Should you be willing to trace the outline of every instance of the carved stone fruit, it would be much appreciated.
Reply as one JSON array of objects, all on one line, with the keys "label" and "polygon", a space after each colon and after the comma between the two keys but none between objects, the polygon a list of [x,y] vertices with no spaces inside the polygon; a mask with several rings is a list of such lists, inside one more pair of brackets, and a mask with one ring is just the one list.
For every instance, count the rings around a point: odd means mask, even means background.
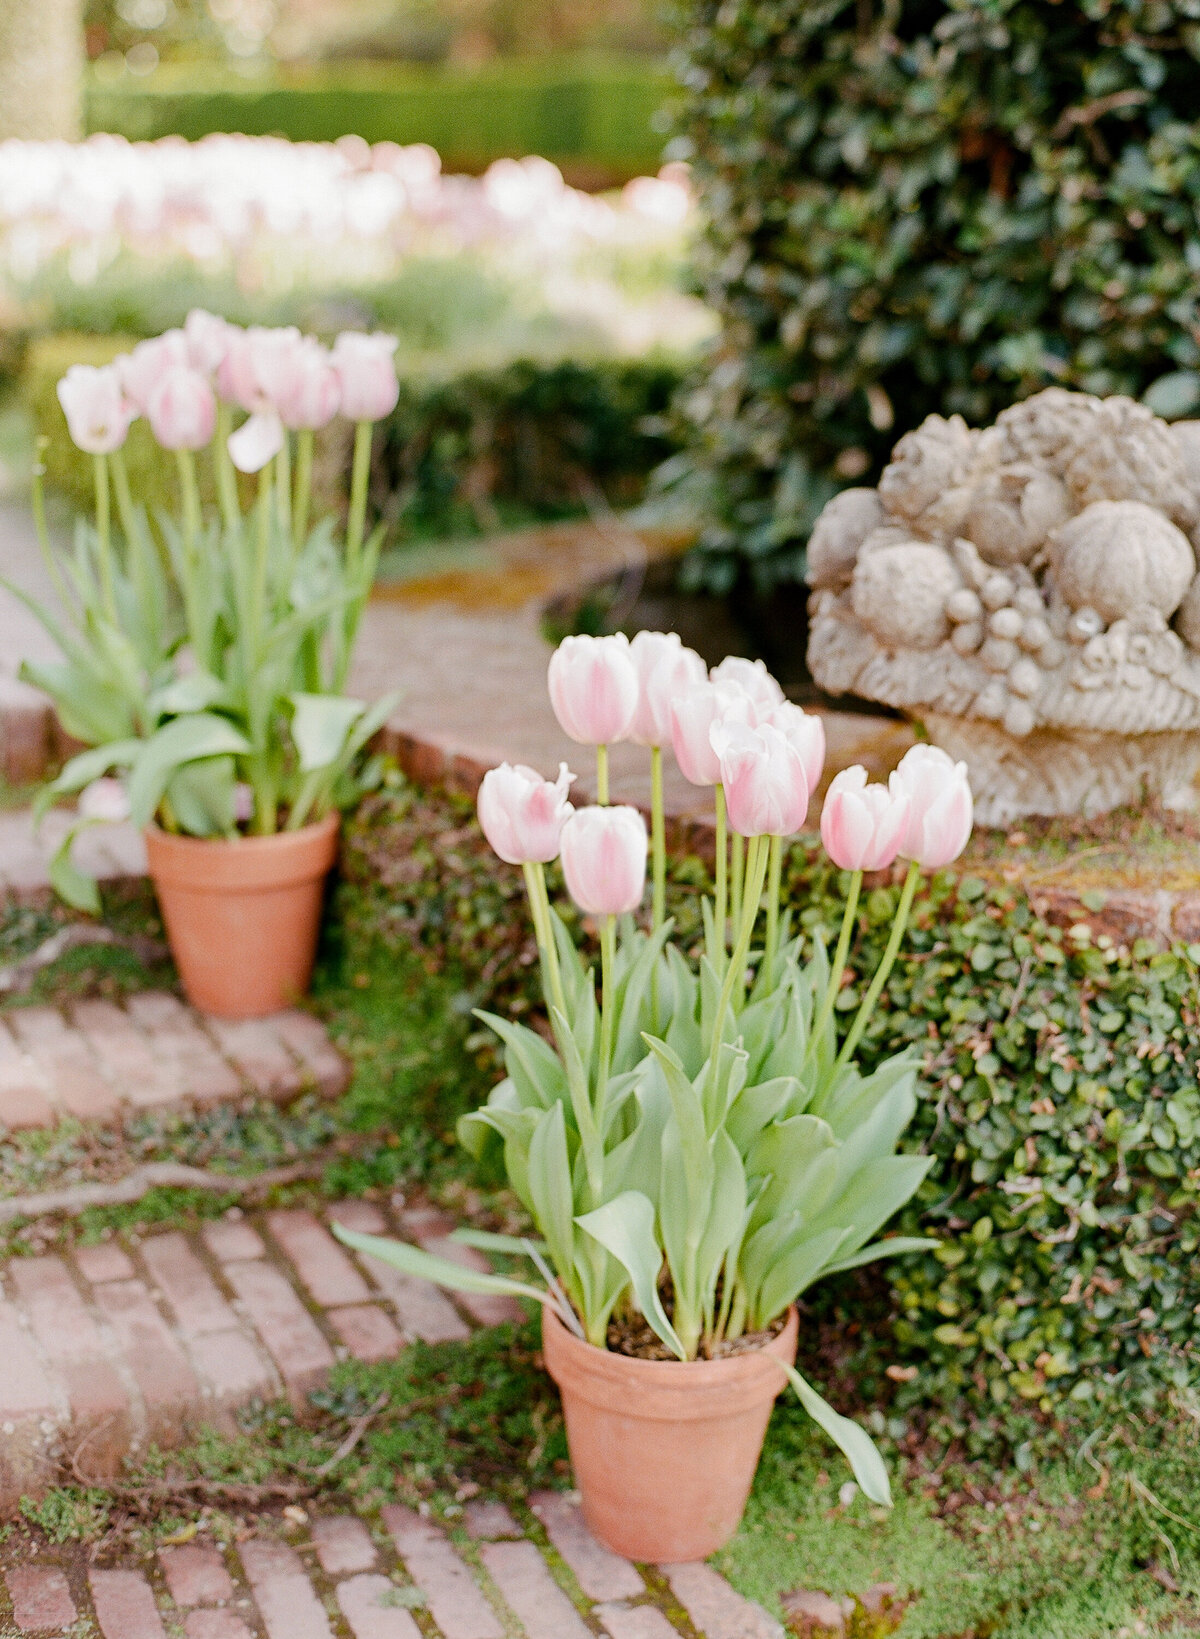
[{"label": "carved stone fruit", "polygon": [[947,553],[939,547],[917,540],[878,548],[860,557],[853,578],[852,601],[855,616],[884,644],[891,648],[932,649],[947,637],[949,628],[945,610],[947,600],[960,584],[958,573]]},{"label": "carved stone fruit", "polygon": [[876,491],[868,488],[851,488],[838,493],[824,508],[813,530],[807,549],[807,568],[809,584],[815,588],[842,589],[850,583],[859,551],[864,541],[884,520],[883,506]]},{"label": "carved stone fruit", "polygon": [[1159,512],[1142,502],[1105,500],[1091,504],[1054,534],[1052,545],[1056,586],[1075,609],[1092,608],[1107,622],[1135,616],[1143,607],[1169,618],[1179,606],[1196,572],[1195,554],[1186,535]]}]

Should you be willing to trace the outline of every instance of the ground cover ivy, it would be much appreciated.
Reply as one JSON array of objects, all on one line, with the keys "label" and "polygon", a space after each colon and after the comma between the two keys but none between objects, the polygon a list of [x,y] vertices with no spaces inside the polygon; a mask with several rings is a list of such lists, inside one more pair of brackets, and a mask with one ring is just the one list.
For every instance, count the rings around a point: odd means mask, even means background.
[{"label": "ground cover ivy", "polygon": [[708,226],[697,260],[698,287],[724,320],[723,341],[683,407],[696,466],[713,480],[714,519],[692,568],[721,590],[749,566],[760,580],[799,575],[812,518],[835,486],[874,479],[896,438],[932,412],[987,422],[1009,402],[1048,385],[1142,396],[1165,416],[1191,415],[1200,401],[1196,274],[1200,259],[1195,202],[1200,185],[1194,90],[1200,47],[1198,0],[957,0],[950,5],[904,0],[682,0],[676,7],[676,152],[693,163]]}]

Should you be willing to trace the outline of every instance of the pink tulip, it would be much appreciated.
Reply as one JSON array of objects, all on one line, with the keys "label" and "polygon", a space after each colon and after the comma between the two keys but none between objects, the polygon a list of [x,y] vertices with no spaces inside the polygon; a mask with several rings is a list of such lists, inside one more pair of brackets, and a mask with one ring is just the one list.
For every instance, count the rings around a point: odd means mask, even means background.
[{"label": "pink tulip", "polygon": [[337,337],[333,349],[333,363],[341,383],[342,413],[353,421],[376,421],[390,414],[398,402],[399,386],[393,357],[398,345],[397,337],[376,333],[345,332]]},{"label": "pink tulip", "polygon": [[712,786],[721,782],[720,760],[711,742],[711,731],[718,722],[733,721],[751,724],[758,718],[753,702],[738,685],[700,682],[671,700],[671,741],[677,761],[684,776],[690,783],[700,786]]},{"label": "pink tulip", "polygon": [[116,364],[125,395],[143,416],[147,414],[150,400],[166,375],[173,370],[190,364],[187,340],[182,330],[172,329],[157,337],[138,343],[131,352],[118,358]]},{"label": "pink tulip", "polygon": [[223,318],[201,309],[192,309],[185,320],[184,332],[187,343],[189,360],[193,367],[207,375],[215,374],[225,357],[228,350],[233,329]]},{"label": "pink tulip", "polygon": [[594,916],[618,915],[634,911],[643,899],[648,843],[645,823],[639,811],[629,806],[588,807],[573,813],[562,829],[560,844],[563,871],[570,896],[582,910]]},{"label": "pink tulip", "polygon": [[498,856],[509,864],[546,863],[558,857],[562,829],[575,810],[566,796],[574,777],[562,762],[556,782],[547,781],[527,766],[504,763],[485,774],[478,796],[478,815],[484,834]]},{"label": "pink tulip", "polygon": [[767,720],[784,734],[800,755],[810,793],[815,792],[820,782],[826,756],[826,739],[823,721],[819,716],[806,712],[791,702],[785,700],[774,708]]},{"label": "pink tulip", "polygon": [[255,373],[253,355],[254,350],[250,331],[231,325],[227,329],[225,353],[219,362],[216,373],[216,384],[219,395],[224,402],[235,405],[252,413],[264,402],[264,395]]},{"label": "pink tulip", "polygon": [[826,851],[840,869],[872,871],[884,869],[897,857],[909,817],[910,804],[906,793],[899,788],[867,783],[867,773],[860,765],[838,772],[831,783],[821,815],[821,835]]},{"label": "pink tulip", "polygon": [[727,720],[714,724],[709,735],[718,757],[729,822],[733,831],[748,837],[767,835],[788,836],[800,831],[805,821],[809,799],[809,789],[800,754],[784,734],[767,722],[755,728],[741,722]]},{"label": "pink tulip", "polygon": [[630,642],[630,653],[637,670],[640,690],[637,709],[628,736],[634,743],[652,746],[671,744],[671,701],[707,678],[704,663],[698,654],[683,645],[677,633],[639,631]]},{"label": "pink tulip", "polygon": [[216,421],[216,403],[213,391],[206,377],[197,370],[188,366],[177,366],[166,373],[151,394],[145,411],[155,439],[166,450],[198,450],[212,440]]},{"label": "pink tulip", "polygon": [[316,430],[329,424],[338,411],[341,400],[341,383],[328,351],[313,338],[304,337],[296,347],[288,351],[285,364],[280,368],[271,396],[285,426],[294,429]]},{"label": "pink tulip", "polygon": [[909,749],[889,782],[893,789],[905,793],[911,806],[899,853],[927,870],[941,869],[959,856],[966,845],[973,825],[973,801],[965,762],[955,762],[945,751],[923,742]]},{"label": "pink tulip", "polygon": [[741,687],[757,706],[771,709],[784,701],[783,689],[770,673],[761,659],[752,661],[743,657],[729,656],[713,669],[710,675],[712,681],[722,684],[733,683]]},{"label": "pink tulip", "polygon": [[281,419],[273,410],[264,410],[250,416],[228,439],[227,447],[231,459],[238,470],[245,473],[260,472],[282,450],[285,434]]},{"label": "pink tulip", "polygon": [[303,348],[304,339],[295,327],[277,328],[253,327],[243,331],[230,326],[227,351],[218,368],[217,385],[221,397],[252,414],[265,409],[276,409],[292,387],[297,368],[297,354]]},{"label": "pink tulip", "polygon": [[79,364],[71,366],[57,384],[57,395],[66,417],[71,438],[80,449],[93,454],[109,454],[123,447],[131,422],[137,418],[137,409],[125,396],[116,366],[95,367]]},{"label": "pink tulip", "polygon": [[81,818],[98,822],[117,823],[128,819],[130,812],[125,786],[120,779],[110,776],[99,778],[93,781],[80,792],[77,805],[78,813]]},{"label": "pink tulip", "polygon": [[606,636],[570,635],[559,646],[549,662],[548,681],[551,704],[564,733],[580,744],[605,745],[626,739],[639,702],[638,676],[625,635]]}]

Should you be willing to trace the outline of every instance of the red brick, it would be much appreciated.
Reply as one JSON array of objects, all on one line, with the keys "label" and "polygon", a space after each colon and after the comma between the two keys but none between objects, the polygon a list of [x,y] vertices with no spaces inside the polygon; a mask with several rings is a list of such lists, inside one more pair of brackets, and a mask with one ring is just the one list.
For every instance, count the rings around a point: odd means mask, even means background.
[{"label": "red brick", "polygon": [[421,1639],[421,1632],[409,1611],[395,1603],[396,1587],[385,1575],[356,1575],[337,1587],[337,1598],[355,1639]]},{"label": "red brick", "polygon": [[316,1088],[327,1097],[337,1097],[345,1090],[350,1078],[350,1067],[347,1061],[331,1042],[323,1025],[311,1015],[298,1009],[289,1009],[274,1016],[271,1022],[276,1032],[299,1061]]},{"label": "red brick", "polygon": [[254,1539],[239,1546],[241,1558],[256,1599],[269,1639],[333,1639],[327,1616],[309,1581],[299,1557],[285,1544],[264,1539]]},{"label": "red brick", "polygon": [[297,1064],[267,1019],[224,1020],[205,1015],[204,1023],[221,1050],[255,1091],[266,1097],[289,1097],[300,1091],[304,1079]]},{"label": "red brick", "polygon": [[188,1338],[237,1329],[237,1317],[183,1234],[176,1231],[149,1237],[140,1245],[141,1256],[160,1289],[166,1296],[181,1332]]},{"label": "red brick", "polygon": [[159,1559],[171,1598],[181,1607],[221,1603],[234,1597],[234,1586],[226,1568],[222,1554],[217,1548],[205,1545],[186,1544],[159,1550]]},{"label": "red brick", "polygon": [[571,1570],[583,1591],[590,1599],[612,1601],[637,1597],[644,1592],[644,1580],[629,1562],[613,1553],[596,1540],[585,1524],[579,1507],[558,1493],[542,1492],[531,1497],[531,1509],[542,1523],[552,1544]]},{"label": "red brick", "polygon": [[134,1278],[136,1272],[133,1263],[117,1242],[105,1242],[95,1245],[76,1248],[75,1261],[85,1278],[94,1285],[107,1282]]},{"label": "red brick", "polygon": [[150,1044],[123,1010],[110,1002],[98,1000],[85,1000],[73,1004],[70,1011],[73,1022],[95,1053],[109,1081],[120,1090],[125,1102],[136,1107],[158,1107],[176,1102],[183,1092],[166,1059],[152,1051]]},{"label": "red brick", "polygon": [[226,1219],[202,1225],[201,1235],[213,1256],[222,1264],[261,1258],[265,1255],[265,1245],[252,1227],[239,1219]]},{"label": "red brick", "polygon": [[82,1470],[90,1476],[112,1479],[128,1449],[133,1434],[127,1392],[108,1354],[108,1345],[61,1259],[47,1256],[12,1260],[8,1272],[12,1285],[45,1357],[57,1369],[67,1389],[76,1453]]},{"label": "red brick", "polygon": [[480,1548],[481,1560],[506,1601],[520,1619],[528,1639],[590,1639],[590,1632],[565,1594],[553,1579],[543,1558],[533,1542],[489,1542]]},{"label": "red brick", "polygon": [[502,1626],[462,1560],[437,1528],[406,1507],[389,1506],[382,1511],[383,1519],[412,1578],[426,1598],[431,1615],[446,1639],[504,1639]]},{"label": "red brick", "polygon": [[378,1555],[369,1533],[361,1521],[351,1516],[331,1516],[316,1519],[312,1522],[311,1533],[322,1569],[331,1576],[367,1571],[375,1566]]},{"label": "red brick", "polygon": [[104,1639],[166,1639],[165,1631],[156,1607],[152,1591],[147,1581],[137,1572],[117,1570],[109,1571],[91,1570],[90,1580],[97,1621]]},{"label": "red brick", "polygon": [[463,1522],[465,1528],[471,1536],[477,1539],[490,1541],[505,1538],[521,1538],[525,1534],[504,1504],[496,1501],[479,1501],[468,1503],[464,1511]]},{"label": "red brick", "polygon": [[104,1283],[96,1288],[96,1301],[108,1319],[144,1401],[150,1438],[171,1442],[181,1439],[197,1412],[201,1396],[200,1385],[181,1348],[158,1311],[142,1281],[134,1280]]},{"label": "red brick", "polygon": [[256,1639],[250,1629],[240,1616],[231,1611],[223,1610],[198,1610],[190,1612],[185,1618],[184,1631],[187,1639]]},{"label": "red brick", "polygon": [[68,1629],[77,1619],[77,1613],[65,1575],[59,1570],[48,1567],[19,1566],[8,1569],[5,1573],[16,1626],[22,1632]]},{"label": "red brick", "polygon": [[592,1615],[599,1620],[608,1639],[678,1639],[678,1631],[657,1607],[650,1605],[631,1607],[620,1604],[605,1604],[594,1607]]},{"label": "red brick", "polygon": [[6,1027],[0,1023],[0,1124],[13,1131],[54,1125],[57,1118],[51,1099],[47,1082],[37,1062],[19,1048]]},{"label": "red brick", "polygon": [[366,1362],[374,1362],[395,1357],[405,1345],[405,1340],[386,1313],[376,1305],[366,1305],[328,1310],[325,1317],[344,1346],[354,1358]]},{"label": "red brick", "polygon": [[61,1389],[37,1355],[31,1338],[20,1324],[16,1311],[8,1304],[0,1303],[0,1360],[5,1364],[0,1376],[0,1512],[15,1508],[22,1494],[35,1492],[50,1481],[55,1467],[48,1448],[47,1427],[59,1419]]},{"label": "red brick", "polygon": [[261,1260],[228,1264],[226,1276],[244,1305],[247,1319],[253,1324],[281,1374],[293,1402],[301,1407],[307,1392],[323,1381],[335,1355],[287,1280],[273,1265]]},{"label": "red brick", "polygon": [[241,1331],[210,1334],[192,1340],[190,1344],[191,1357],[204,1383],[206,1396],[211,1395],[222,1407],[236,1407],[256,1398],[264,1399],[277,1397],[280,1385],[275,1374],[254,1345]]},{"label": "red brick", "polygon": [[55,1103],[80,1120],[111,1120],[118,1112],[120,1102],[116,1091],[99,1072],[88,1044],[78,1032],[69,1028],[61,1015],[53,1008],[37,1006],[11,1010],[8,1021],[20,1045],[37,1061]]},{"label": "red brick", "polygon": [[663,1567],[669,1585],[695,1627],[707,1639],[778,1639],[779,1627],[761,1607],[742,1597],[710,1566],[702,1562]]},{"label": "red brick", "polygon": [[314,1301],[323,1307],[357,1304],[369,1300],[371,1293],[362,1276],[336,1241],[311,1213],[300,1210],[272,1211],[266,1220],[272,1235],[292,1262]]},{"label": "red brick", "polygon": [[449,1235],[456,1226],[454,1218],[440,1209],[429,1204],[402,1208],[398,1216],[403,1233],[412,1240],[422,1242],[433,1237]]},{"label": "red brick", "polygon": [[[457,1296],[458,1301],[483,1327],[511,1321],[522,1322],[525,1318],[523,1310],[515,1298],[503,1295],[461,1292]],[[492,1265],[482,1253],[447,1236],[435,1235],[420,1238],[420,1245],[429,1253],[482,1273],[493,1273]]]},{"label": "red brick", "polygon": [[406,1336],[431,1343],[467,1338],[471,1330],[439,1288],[430,1283],[410,1276],[367,1254],[361,1254],[363,1265],[382,1292],[393,1303],[401,1329]]},{"label": "red brick", "polygon": [[192,1012],[176,997],[164,992],[143,992],[130,997],[126,1003],[127,1012],[149,1039],[153,1051],[168,1064],[181,1090],[180,1096],[197,1105],[204,1106],[238,1099],[244,1092],[243,1083],[235,1070],[221,1055]]},{"label": "red brick", "polygon": [[52,710],[48,697],[40,690],[18,678],[0,675],[0,774],[11,787],[37,782],[46,776],[50,759]]},{"label": "red brick", "polygon": [[327,1214],[329,1221],[356,1233],[368,1235],[383,1235],[389,1232],[389,1225],[383,1212],[376,1206],[366,1200],[348,1200],[329,1207]]}]

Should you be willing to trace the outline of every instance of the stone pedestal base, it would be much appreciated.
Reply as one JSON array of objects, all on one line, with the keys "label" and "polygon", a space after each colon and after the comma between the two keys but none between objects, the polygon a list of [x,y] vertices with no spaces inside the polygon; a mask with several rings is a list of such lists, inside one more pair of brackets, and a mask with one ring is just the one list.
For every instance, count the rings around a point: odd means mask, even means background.
[{"label": "stone pedestal base", "polygon": [[1039,730],[1018,739],[996,725],[931,713],[922,719],[931,740],[955,758],[968,763],[977,823],[1004,828],[1025,817],[1091,816],[1151,801],[1178,812],[1200,807],[1200,731],[1171,731],[1134,736],[1104,732]]}]

